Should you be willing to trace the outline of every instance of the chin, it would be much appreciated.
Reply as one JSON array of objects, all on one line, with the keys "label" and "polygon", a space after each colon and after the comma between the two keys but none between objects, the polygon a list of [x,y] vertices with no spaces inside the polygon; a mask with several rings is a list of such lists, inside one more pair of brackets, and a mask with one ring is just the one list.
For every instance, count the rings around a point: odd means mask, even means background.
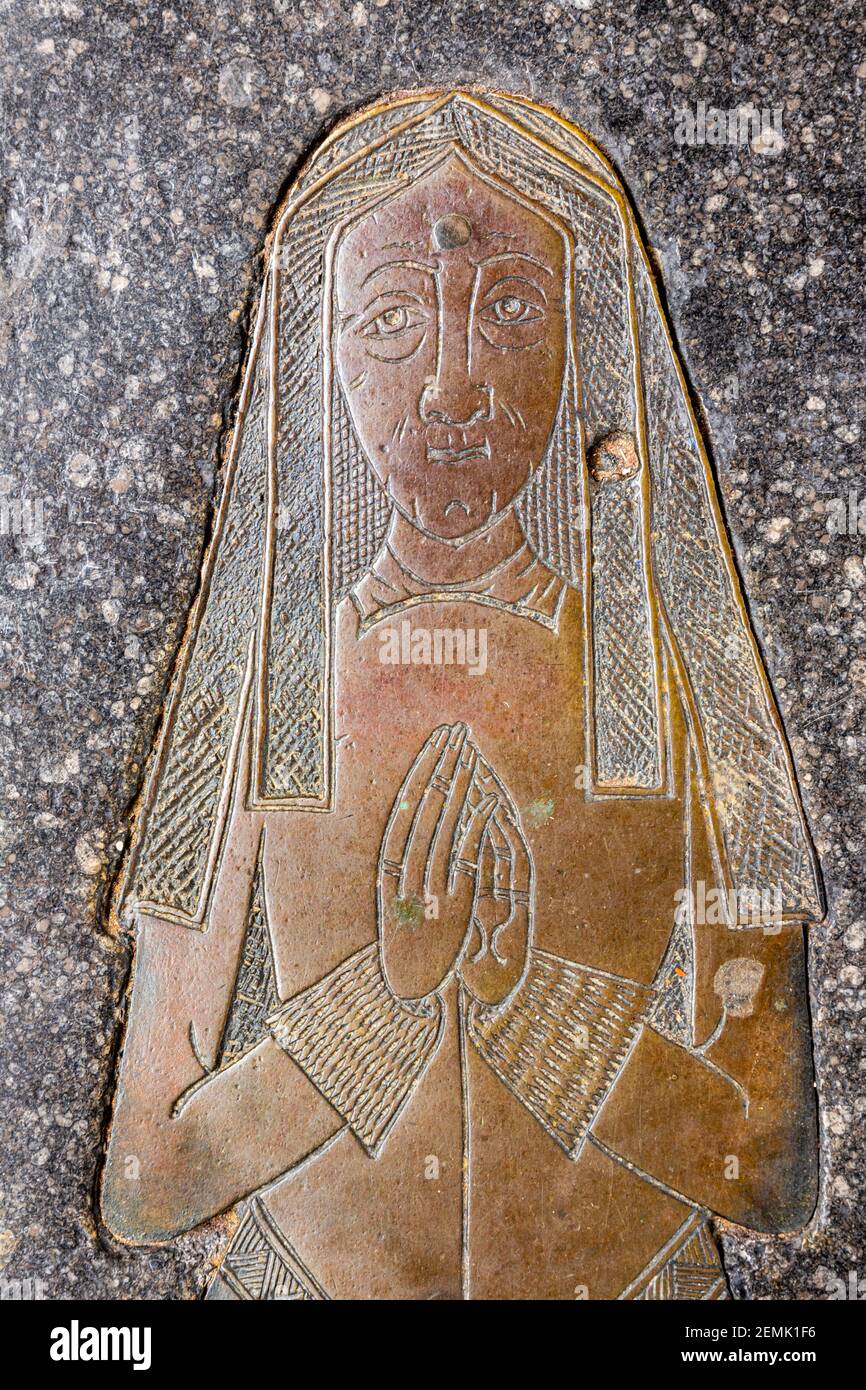
[{"label": "chin", "polygon": [[422,528],[430,535],[442,540],[451,541],[459,541],[475,535],[487,525],[492,519],[489,509],[471,509],[468,515],[462,508],[455,508],[446,516],[441,512],[431,515],[422,516],[420,520]]}]

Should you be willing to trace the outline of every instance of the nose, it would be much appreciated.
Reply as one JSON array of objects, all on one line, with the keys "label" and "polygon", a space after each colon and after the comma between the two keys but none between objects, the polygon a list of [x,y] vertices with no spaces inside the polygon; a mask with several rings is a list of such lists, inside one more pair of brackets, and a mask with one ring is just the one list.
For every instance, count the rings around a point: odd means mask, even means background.
[{"label": "nose", "polygon": [[419,405],[421,419],[426,425],[435,423],[458,428],[464,428],[477,422],[492,419],[492,387],[473,383],[467,373],[451,373],[446,377],[441,376],[425,386],[421,394]]}]

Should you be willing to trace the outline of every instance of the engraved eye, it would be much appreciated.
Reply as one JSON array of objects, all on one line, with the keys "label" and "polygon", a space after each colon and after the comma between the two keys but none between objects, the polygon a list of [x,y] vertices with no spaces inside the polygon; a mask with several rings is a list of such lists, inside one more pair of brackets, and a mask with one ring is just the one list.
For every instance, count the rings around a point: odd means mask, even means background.
[{"label": "engraved eye", "polygon": [[510,323],[525,322],[538,317],[538,307],[516,296],[508,295],[500,298],[488,306],[495,321],[501,323]]},{"label": "engraved eye", "polygon": [[535,345],[545,336],[546,298],[543,290],[523,276],[507,275],[488,288],[478,314],[478,325],[481,335],[494,347],[502,351],[517,350]]},{"label": "engraved eye", "polygon": [[412,309],[407,305],[390,307],[381,312],[368,323],[362,330],[363,336],[384,338],[399,335],[416,326],[421,320],[421,316],[413,313]]},{"label": "engraved eye", "polygon": [[354,330],[364,341],[365,352],[369,355],[384,362],[399,362],[414,356],[425,340],[431,315],[430,308],[414,294],[397,287],[391,287],[366,305],[360,324]]}]

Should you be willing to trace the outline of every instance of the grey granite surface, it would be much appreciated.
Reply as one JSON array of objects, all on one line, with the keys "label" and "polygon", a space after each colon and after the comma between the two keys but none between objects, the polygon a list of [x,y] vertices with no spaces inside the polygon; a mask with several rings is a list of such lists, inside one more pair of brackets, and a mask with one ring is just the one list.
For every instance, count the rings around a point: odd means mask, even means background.
[{"label": "grey granite surface", "polygon": [[[0,498],[6,519],[0,545],[3,1120],[7,1130],[0,1197],[0,1278],[41,1280],[48,1297],[195,1297],[222,1241],[219,1222],[159,1250],[126,1250],[97,1228],[93,1206],[127,954],[104,930],[104,906],[196,580],[271,213],[299,157],[343,114],[390,89],[478,81],[534,95],[573,117],[603,144],[627,182],[663,273],[673,324],[707,421],[728,519],[799,769],[806,807],[823,862],[831,916],[811,938],[811,980],[824,1166],[820,1208],[806,1233],[768,1239],[729,1230],[723,1244],[734,1292],[747,1298],[823,1298],[853,1272],[866,1279],[862,1049],[866,931],[863,856],[866,534],[832,534],[826,522],[833,499],[865,498],[862,221],[864,22],[855,0],[827,4],[612,3],[608,0],[454,0],[160,0],[0,0]],[[677,144],[675,109],[707,106],[780,108],[781,133],[740,147]],[[15,536],[16,503],[24,499],[25,532]]]}]

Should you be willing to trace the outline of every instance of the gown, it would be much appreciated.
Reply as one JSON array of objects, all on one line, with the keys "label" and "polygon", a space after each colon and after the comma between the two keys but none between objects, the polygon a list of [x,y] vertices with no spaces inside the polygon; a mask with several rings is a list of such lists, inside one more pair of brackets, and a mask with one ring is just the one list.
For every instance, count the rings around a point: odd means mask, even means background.
[{"label": "gown", "polygon": [[[613,1154],[592,1132],[644,1027],[688,1045],[694,1025],[694,963],[690,932],[673,910],[686,873],[710,873],[685,857],[708,851],[690,825],[700,818],[683,712],[674,682],[666,683],[669,786],[664,797],[590,802],[582,789],[583,672],[579,597],[525,550],[469,593],[430,591],[386,551],[337,613],[336,712],[338,850],[322,817],[258,819],[237,811],[233,835],[260,836],[245,942],[221,1043],[221,1065],[228,1066],[268,1031],[335,1112],[336,1132],[243,1206],[235,1236],[206,1297],[214,1299],[438,1299],[727,1298],[724,1274],[704,1210]],[[382,825],[412,756],[442,720],[462,720],[519,808],[537,879],[535,924],[524,977],[504,1005],[483,1005],[454,976],[424,1000],[401,1002],[385,984],[377,939],[373,890]],[[384,629],[409,622],[412,632],[485,628],[487,669],[483,681],[466,664],[395,666],[382,660]]]}]

